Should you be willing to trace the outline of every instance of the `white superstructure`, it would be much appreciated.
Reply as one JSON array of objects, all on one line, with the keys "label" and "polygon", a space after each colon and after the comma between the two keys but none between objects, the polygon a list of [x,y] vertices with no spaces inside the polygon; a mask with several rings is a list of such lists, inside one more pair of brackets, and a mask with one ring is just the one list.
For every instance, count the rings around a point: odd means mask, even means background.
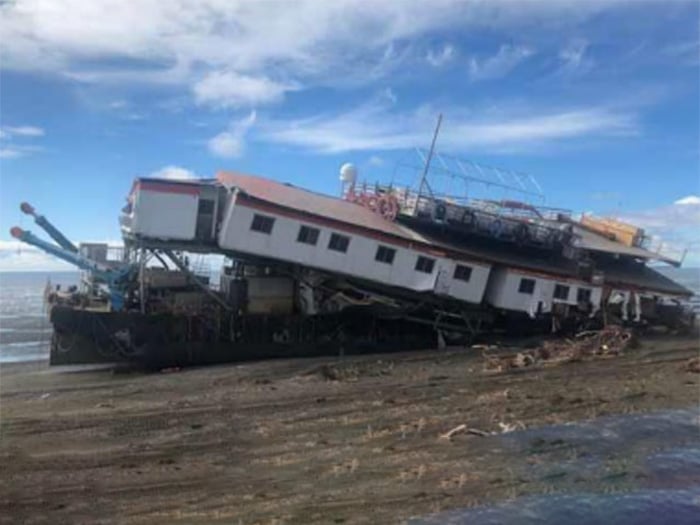
[{"label": "white superstructure", "polygon": [[[160,243],[181,250],[201,251],[295,267],[307,273],[344,278],[386,289],[392,288],[504,311],[516,312],[534,317],[568,309],[582,309],[594,314],[607,302],[611,290],[620,290],[625,294],[645,294],[655,300],[680,294],[656,272],[639,263],[626,269],[613,261],[611,283],[606,293],[605,280],[601,272],[581,272],[572,256],[552,251],[551,255],[530,256],[516,244],[506,250],[492,250],[485,238],[437,237],[428,230],[418,229],[411,222],[392,220],[395,211],[383,206],[381,193],[373,203],[371,194],[362,196],[365,202],[360,204],[356,193],[352,199],[339,199],[263,178],[223,171],[214,179],[198,181],[179,181],[140,179],[135,182],[122,218],[122,228],[126,237]],[[611,242],[586,231],[584,239],[590,248],[575,248],[610,251]],[[345,166],[343,173],[344,192],[354,193],[356,173],[352,166]],[[563,233],[575,230],[548,220],[547,231]],[[311,293],[308,279],[295,294],[306,296]]]}]

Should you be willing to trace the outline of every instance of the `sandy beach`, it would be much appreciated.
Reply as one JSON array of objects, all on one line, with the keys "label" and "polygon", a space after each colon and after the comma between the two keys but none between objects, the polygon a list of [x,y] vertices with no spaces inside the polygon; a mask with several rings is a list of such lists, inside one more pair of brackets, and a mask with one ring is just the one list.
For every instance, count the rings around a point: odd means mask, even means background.
[{"label": "sandy beach", "polygon": [[[623,489],[627,475],[603,480],[595,475],[576,479],[521,476],[519,466],[537,461],[546,462],[562,453],[561,443],[541,443],[529,454],[516,454],[499,445],[498,436],[504,429],[533,427],[624,414],[698,406],[700,391],[700,374],[687,370],[685,364],[700,351],[696,338],[648,338],[621,356],[495,373],[485,371],[479,350],[431,351],[357,357],[279,360],[154,373],[109,369],[81,371],[48,367],[44,362],[3,365],[0,374],[1,386],[0,519],[3,523],[239,523],[243,524],[400,523],[411,517],[533,494],[608,486]],[[447,438],[443,434],[463,424],[468,428]]]}]

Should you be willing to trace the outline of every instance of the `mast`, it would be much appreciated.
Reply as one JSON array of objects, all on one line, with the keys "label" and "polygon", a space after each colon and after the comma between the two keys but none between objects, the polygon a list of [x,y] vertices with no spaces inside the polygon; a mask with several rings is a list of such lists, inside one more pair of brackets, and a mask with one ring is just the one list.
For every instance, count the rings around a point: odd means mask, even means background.
[{"label": "mast", "polygon": [[[418,193],[418,203],[422,195],[424,186],[427,186],[429,192],[432,198],[432,190],[427,182],[427,176],[429,169],[430,163],[433,155],[436,142],[439,132],[442,120],[442,115],[440,112],[437,123],[432,140],[431,144],[425,163],[422,175]],[[417,210],[417,206],[413,213],[415,214]]]}]

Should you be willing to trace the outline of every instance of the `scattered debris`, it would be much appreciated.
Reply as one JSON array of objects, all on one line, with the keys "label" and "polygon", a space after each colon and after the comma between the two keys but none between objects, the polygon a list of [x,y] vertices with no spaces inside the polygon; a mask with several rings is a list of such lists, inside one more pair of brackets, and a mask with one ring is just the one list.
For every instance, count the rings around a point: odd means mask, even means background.
[{"label": "scattered debris", "polygon": [[443,439],[450,440],[455,435],[461,433],[465,433],[482,437],[496,435],[500,433],[508,433],[518,429],[525,429],[525,426],[521,421],[514,424],[499,422],[500,432],[494,431],[487,431],[475,428],[467,427],[467,424],[460,424],[449,431],[439,436],[439,439]]},{"label": "scattered debris", "polygon": [[685,371],[693,373],[700,373],[700,357],[696,357],[688,360],[683,367]]},{"label": "scattered debris", "polygon": [[449,439],[454,435],[461,432],[465,431],[467,428],[466,424],[461,424],[449,431],[439,436],[441,440],[442,439]]},{"label": "scattered debris", "polygon": [[519,421],[515,423],[509,423],[499,422],[499,426],[501,429],[501,433],[508,433],[520,429],[524,430],[527,427],[521,422]]},{"label": "scattered debris", "polygon": [[539,347],[532,350],[518,352],[514,355],[491,355],[484,352],[485,370],[492,372],[500,372],[511,369],[521,369],[535,365],[556,364],[579,361],[586,357],[611,357],[620,355],[633,341],[633,335],[631,331],[617,325],[611,325],[601,330],[580,332],[572,339],[545,341]]},{"label": "scattered debris", "polygon": [[498,349],[498,345],[478,344],[473,344],[470,349],[481,350],[493,350]]},{"label": "scattered debris", "polygon": [[181,370],[181,368],[176,366],[177,367],[172,367],[164,368],[159,371],[162,373],[173,373],[180,372]]},{"label": "scattered debris", "polygon": [[482,437],[491,435],[495,434],[493,432],[489,432],[474,428],[469,428],[465,431],[470,434],[480,436]]},{"label": "scattered debris", "polygon": [[475,403],[479,405],[487,404],[491,404],[505,402],[510,398],[510,392],[508,388],[501,390],[488,392],[480,394],[476,399]]},{"label": "scattered debris", "polygon": [[343,363],[324,364],[313,370],[326,380],[337,381],[355,381],[360,377],[374,377],[390,375],[394,366],[394,362],[378,360],[369,362]]}]

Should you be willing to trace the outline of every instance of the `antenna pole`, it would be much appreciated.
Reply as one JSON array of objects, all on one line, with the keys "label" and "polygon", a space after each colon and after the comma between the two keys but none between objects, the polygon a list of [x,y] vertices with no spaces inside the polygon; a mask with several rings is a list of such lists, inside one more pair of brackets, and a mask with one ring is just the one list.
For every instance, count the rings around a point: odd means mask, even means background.
[{"label": "antenna pole", "polygon": [[[419,188],[418,197],[418,202],[422,196],[423,189],[427,184],[427,180],[426,180],[429,169],[430,163],[433,155],[436,142],[439,132],[442,120],[442,115],[440,112],[437,123],[432,140],[430,149],[427,156],[424,167]],[[428,189],[432,195],[432,191],[428,184]],[[416,210],[417,212],[417,205]]]}]

